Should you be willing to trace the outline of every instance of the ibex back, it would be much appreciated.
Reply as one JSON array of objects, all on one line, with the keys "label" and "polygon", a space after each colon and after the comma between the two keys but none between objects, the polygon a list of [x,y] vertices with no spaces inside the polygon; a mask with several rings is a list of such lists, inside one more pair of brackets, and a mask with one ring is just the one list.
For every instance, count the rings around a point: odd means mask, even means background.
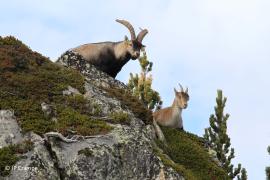
[{"label": "ibex back", "polygon": [[148,32],[147,28],[142,30],[141,31],[136,38],[136,35],[133,26],[129,22],[125,20],[115,20],[120,23],[129,29],[131,36],[131,41],[126,36],[124,41],[114,42],[110,42],[92,43],[79,46],[70,50],[71,51],[80,55],[87,61],[94,65],[98,69],[106,73],[115,78],[117,74],[121,71],[122,68],[130,59],[135,60],[140,57],[140,52],[143,47],[142,41],[145,36]]}]

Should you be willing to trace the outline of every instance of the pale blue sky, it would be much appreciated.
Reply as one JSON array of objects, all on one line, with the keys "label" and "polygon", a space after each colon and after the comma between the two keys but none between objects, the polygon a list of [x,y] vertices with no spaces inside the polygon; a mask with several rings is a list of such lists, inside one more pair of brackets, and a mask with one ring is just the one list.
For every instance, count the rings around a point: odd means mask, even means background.
[{"label": "pale blue sky", "polygon": [[[154,82],[153,87],[159,91],[164,101],[165,106],[170,105],[173,99],[173,87],[177,87],[178,81],[189,88],[191,97],[188,109],[183,112],[185,130],[199,135],[203,134],[204,130],[209,124],[208,119],[213,110],[217,89],[223,89],[224,93],[228,98],[226,110],[231,116],[228,123],[228,131],[234,148],[236,152],[235,164],[239,162],[248,169],[248,175],[251,180],[265,179],[265,166],[270,165],[270,157],[265,150],[270,143],[270,125],[268,116],[270,96],[270,83],[268,79],[270,75],[270,20],[270,1],[262,0],[152,0],[143,1],[115,0],[84,1],[80,0],[74,1],[68,0],[48,1],[34,0],[9,0],[1,3],[0,12],[0,36],[14,35],[35,50],[54,60],[62,53],[68,49],[84,43],[104,41],[116,41],[123,40],[124,35],[130,35],[125,28],[115,22],[116,17],[129,20],[138,32],[139,27],[148,28],[149,33],[145,38],[144,43],[150,60],[154,62],[153,72]],[[127,83],[130,72],[139,72],[139,65],[137,61],[132,61],[127,64],[116,78]]]}]

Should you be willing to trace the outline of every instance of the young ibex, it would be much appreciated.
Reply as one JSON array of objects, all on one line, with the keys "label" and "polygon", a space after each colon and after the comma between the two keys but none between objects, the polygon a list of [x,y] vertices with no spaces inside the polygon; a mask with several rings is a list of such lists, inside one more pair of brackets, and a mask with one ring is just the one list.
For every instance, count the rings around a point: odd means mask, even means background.
[{"label": "young ibex", "polygon": [[158,125],[174,128],[183,129],[183,123],[181,113],[182,115],[182,109],[183,109],[187,108],[189,97],[188,92],[188,88],[184,91],[183,87],[179,84],[181,90],[178,92],[174,87],[175,97],[175,98],[171,107],[166,107],[168,108],[161,109],[153,113],[153,121],[154,125],[157,135],[160,140],[164,141],[165,139],[161,130]]},{"label": "young ibex", "polygon": [[115,21],[127,27],[130,32],[131,36],[131,41],[125,36],[125,41],[115,42],[107,42],[95,43],[85,44],[72,49],[70,51],[77,53],[83,57],[87,61],[94,65],[98,69],[106,73],[115,78],[122,68],[130,59],[135,60],[140,56],[140,52],[143,47],[146,47],[142,43],[143,39],[148,32],[148,30],[146,29],[141,30],[137,37],[136,36],[133,26],[129,22],[125,20],[117,20]]}]

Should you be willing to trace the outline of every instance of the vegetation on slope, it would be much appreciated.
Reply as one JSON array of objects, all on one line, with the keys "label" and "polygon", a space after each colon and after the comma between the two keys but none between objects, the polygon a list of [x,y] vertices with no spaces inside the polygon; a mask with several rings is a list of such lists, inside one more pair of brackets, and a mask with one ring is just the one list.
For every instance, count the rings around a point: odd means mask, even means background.
[{"label": "vegetation on slope", "polygon": [[112,119],[112,123],[125,124],[129,125],[130,123],[130,118],[128,114],[128,113],[121,111],[119,112],[113,112],[108,116]]},{"label": "vegetation on slope", "polygon": [[[67,134],[68,130],[77,131],[78,134],[85,135],[90,135],[108,132],[111,128],[104,121],[94,120],[87,116],[93,114],[93,110],[85,99],[81,95],[73,96],[63,96],[63,91],[71,86],[77,89],[82,93],[84,93],[84,78],[77,71],[60,66],[52,62],[38,53],[32,51],[20,41],[12,37],[0,38],[0,80],[1,84],[0,89],[0,109],[13,109],[23,132],[32,131],[40,135],[50,131],[59,131],[65,135]],[[52,105],[55,110],[55,117],[57,118],[57,122],[53,121],[43,113],[41,106],[42,102]]]},{"label": "vegetation on slope", "polygon": [[[204,146],[204,139],[197,136],[186,132],[171,128],[161,127],[167,141],[167,146],[160,142],[157,142],[158,146],[163,150],[163,157],[159,155],[165,164],[169,165],[180,173],[184,175],[186,179],[210,180],[208,179],[222,180],[229,179],[226,172],[213,161],[209,155],[206,148]],[[166,154],[175,162],[171,164],[164,154]]]},{"label": "vegetation on slope", "polygon": [[[111,127],[103,121],[89,118],[89,115],[98,115],[101,109],[96,105],[90,104],[84,99],[82,95],[64,96],[62,92],[67,89],[69,85],[77,89],[83,94],[84,92],[84,78],[77,71],[65,68],[54,63],[37,53],[30,50],[26,45],[12,37],[8,37],[4,38],[0,37],[0,80],[1,84],[0,89],[0,109],[13,109],[18,121],[24,132],[31,131],[41,135],[49,131],[58,131],[67,136],[70,131],[75,131],[79,134],[84,135],[103,134],[111,130]],[[181,131],[169,128],[162,128],[167,141],[167,146],[157,141],[158,146],[164,151],[158,149],[154,150],[166,166],[170,166],[190,180],[197,179],[229,179],[225,171],[219,167],[212,160],[204,146],[204,141],[200,137]],[[141,119],[147,124],[152,124],[152,112],[144,107],[143,103],[136,97],[126,90],[114,87],[105,89],[110,97],[115,97],[121,101],[123,108],[128,108],[134,113],[136,117]],[[19,155],[29,151],[31,146],[14,145],[0,149],[0,175],[5,176],[10,172],[4,170],[5,166],[11,166],[22,157]],[[52,105],[55,111],[56,122],[44,114],[41,108],[42,101]],[[117,123],[129,124],[129,119],[128,114],[119,112],[111,114],[111,118]],[[91,152],[87,149],[79,152],[90,156]]]},{"label": "vegetation on slope", "polygon": [[33,143],[30,141],[24,141],[23,143],[14,145],[7,146],[0,149],[0,176],[5,176],[9,174],[11,167],[12,166],[21,158],[23,158],[22,154],[23,154],[33,149]]},{"label": "vegetation on slope", "polygon": [[122,108],[127,108],[132,111],[135,116],[140,119],[144,121],[145,124],[151,124],[152,122],[153,117],[152,116],[152,111],[144,107],[143,103],[135,96],[133,96],[129,90],[127,90],[121,89],[117,87],[112,87],[108,88],[100,87],[108,93],[109,97],[114,97],[120,101],[121,101]]}]

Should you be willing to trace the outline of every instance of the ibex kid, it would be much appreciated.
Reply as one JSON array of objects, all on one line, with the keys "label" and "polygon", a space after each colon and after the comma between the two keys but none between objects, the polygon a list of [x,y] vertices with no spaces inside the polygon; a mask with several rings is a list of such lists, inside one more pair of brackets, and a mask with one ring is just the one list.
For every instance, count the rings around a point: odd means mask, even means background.
[{"label": "ibex kid", "polygon": [[189,101],[188,88],[184,91],[183,87],[179,84],[181,90],[178,92],[174,87],[175,97],[172,106],[162,109],[159,110],[153,113],[153,123],[159,140],[164,141],[165,139],[163,134],[161,130],[158,125],[174,128],[183,129],[182,110],[187,108],[188,102]]}]

